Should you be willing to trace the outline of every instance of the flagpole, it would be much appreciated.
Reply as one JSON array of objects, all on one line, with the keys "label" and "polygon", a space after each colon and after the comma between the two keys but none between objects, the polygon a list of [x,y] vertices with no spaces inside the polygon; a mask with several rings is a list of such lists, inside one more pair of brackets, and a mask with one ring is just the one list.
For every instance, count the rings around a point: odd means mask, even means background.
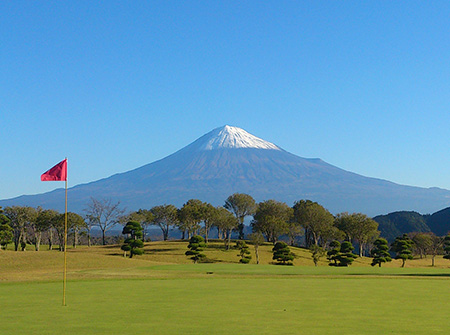
[{"label": "flagpole", "polygon": [[68,203],[67,198],[68,185],[67,176],[67,156],[65,159],[41,175],[41,181],[65,181],[65,205],[64,228],[64,260],[63,283],[63,298],[62,305],[66,307],[66,285],[67,263],[67,236],[68,216],[67,207]]},{"label": "flagpole", "polygon": [[65,182],[65,221],[64,242],[64,262],[63,283],[63,306],[66,306],[66,284],[67,264],[67,214],[67,190],[68,186],[67,177],[66,175]]}]

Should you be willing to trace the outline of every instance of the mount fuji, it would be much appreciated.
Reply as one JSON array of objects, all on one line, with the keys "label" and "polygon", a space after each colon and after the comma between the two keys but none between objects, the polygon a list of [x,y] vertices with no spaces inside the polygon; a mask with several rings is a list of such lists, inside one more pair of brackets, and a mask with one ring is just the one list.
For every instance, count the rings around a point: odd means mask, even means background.
[{"label": "mount fuji", "polygon": [[[333,213],[344,212],[362,212],[369,215],[373,215],[401,210],[411,210],[428,213],[450,206],[450,190],[435,188],[423,188],[401,185],[389,181],[367,177],[343,170],[318,159],[303,158],[290,153],[275,145],[236,127],[224,126],[213,130],[182,149],[162,159],[130,171],[114,175],[104,179],[71,187],[68,192],[70,211],[82,212],[91,198],[108,198],[119,202],[129,210],[148,208],[165,203],[180,206],[192,197],[218,205],[223,205],[225,199],[230,195],[237,192],[250,194],[258,201],[273,199],[292,205],[295,200],[308,199],[318,202]],[[37,206],[62,210],[61,202],[64,190],[58,189],[51,192],[35,195],[24,196],[0,201],[0,206],[20,205]]]}]

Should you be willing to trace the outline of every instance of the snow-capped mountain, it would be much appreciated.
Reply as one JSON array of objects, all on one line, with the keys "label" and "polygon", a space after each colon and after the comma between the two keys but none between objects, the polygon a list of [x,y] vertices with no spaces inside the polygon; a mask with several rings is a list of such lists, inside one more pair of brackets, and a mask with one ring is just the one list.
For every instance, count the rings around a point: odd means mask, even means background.
[{"label": "snow-capped mountain", "polygon": [[264,149],[279,150],[281,149],[274,144],[257,137],[240,128],[226,125],[226,126],[217,128],[206,134],[185,148],[185,150],[194,150],[199,151],[206,150],[229,149],[245,148]]},{"label": "snow-capped mountain", "polygon": [[[319,159],[307,159],[292,154],[237,127],[225,126],[213,130],[177,152],[162,159],[133,170],[93,182],[76,186],[69,189],[69,211],[81,212],[92,197],[97,198],[110,198],[115,201],[119,201],[130,210],[150,207],[166,203],[180,206],[189,199],[196,198],[217,205],[222,205],[227,197],[235,192],[251,194],[257,201],[272,199],[286,202],[291,206],[295,200],[308,199],[318,202],[334,213],[346,211],[351,212],[362,212],[369,215],[375,215],[400,210],[413,210],[423,213],[431,213],[450,205],[450,191],[436,188],[429,189],[400,185],[384,180],[366,177],[340,169]],[[52,192],[31,196],[26,196],[0,201],[0,206],[19,205],[39,206],[61,210],[63,190],[56,190]]]}]

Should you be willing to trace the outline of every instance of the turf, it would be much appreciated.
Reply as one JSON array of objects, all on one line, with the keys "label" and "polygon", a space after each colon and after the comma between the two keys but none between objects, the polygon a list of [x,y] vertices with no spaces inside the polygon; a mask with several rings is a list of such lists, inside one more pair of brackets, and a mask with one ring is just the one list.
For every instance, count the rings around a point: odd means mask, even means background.
[{"label": "turf", "polygon": [[[144,255],[130,259],[123,257],[123,253],[117,245],[110,246],[80,247],[76,249],[69,249],[67,254],[68,260],[68,271],[70,279],[84,279],[138,277],[155,277],[152,272],[144,271],[140,268],[155,265],[188,265],[193,262],[184,254],[187,249],[187,242],[171,241],[146,243]],[[41,251],[37,252],[33,251],[20,252],[6,251],[0,251],[0,281],[58,280],[61,276],[61,272],[63,260],[63,253],[54,250],[50,251],[46,250],[46,246],[42,246]],[[240,264],[237,249],[226,250],[222,242],[211,242],[205,252],[208,259],[216,265],[227,264]],[[293,269],[314,267],[310,254],[307,250],[300,248],[291,248],[296,257],[294,261]],[[431,267],[431,258],[409,260],[406,265],[407,269],[418,268],[425,270],[435,271]],[[272,244],[266,244],[260,247],[260,263],[265,266],[272,263]],[[370,266],[371,258],[357,258],[351,268],[367,268],[368,273],[376,273],[377,269]],[[436,259],[436,268],[445,269],[450,266],[450,262],[441,256]],[[394,260],[390,263],[384,264],[383,268],[399,269],[401,264],[401,260]],[[328,269],[326,259],[322,258],[319,268]],[[252,260],[250,265],[255,265],[256,261],[254,249],[251,245]],[[277,268],[271,265],[266,271]],[[341,270],[334,268],[333,274]]]},{"label": "turf", "polygon": [[165,279],[129,279],[68,281],[67,306],[61,307],[61,284],[56,282],[8,283],[0,285],[0,295],[4,300],[1,317],[1,334],[111,334],[115,333],[148,334],[274,334],[444,334],[450,331],[448,295],[448,280],[432,278],[383,278],[343,276],[339,277],[314,276],[274,277],[254,277],[250,276],[224,277],[213,274],[208,276]]},{"label": "turf", "polygon": [[123,258],[118,246],[84,248],[68,251],[69,267],[67,290],[67,306],[62,306],[61,264],[63,254],[53,251],[29,252],[0,251],[0,334],[268,334],[446,334],[450,332],[448,293],[450,270],[446,260],[437,259],[438,268],[428,267],[430,260],[415,260],[407,263],[407,268],[399,268],[399,262],[380,268],[371,268],[369,259],[361,259],[350,268],[314,267],[306,250],[295,248],[296,266],[270,266],[270,246],[264,246],[262,253],[263,264],[237,264],[236,250],[226,251],[217,244],[216,250],[208,249],[208,257],[216,263],[204,264],[193,264],[183,255],[187,242],[158,242],[146,245],[146,256],[129,259]]}]

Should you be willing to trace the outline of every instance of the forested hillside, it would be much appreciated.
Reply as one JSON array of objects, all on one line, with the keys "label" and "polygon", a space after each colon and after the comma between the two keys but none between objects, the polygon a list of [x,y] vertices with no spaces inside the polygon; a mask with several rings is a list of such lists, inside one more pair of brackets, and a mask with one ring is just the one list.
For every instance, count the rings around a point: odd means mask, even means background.
[{"label": "forested hillside", "polygon": [[450,230],[450,207],[439,211],[431,215],[427,214],[423,215],[413,211],[403,211],[395,212],[384,215],[380,215],[373,218],[379,224],[379,228],[381,235],[389,240],[393,240],[395,237],[404,233],[419,232],[432,232],[438,236],[445,236]]},{"label": "forested hillside", "polygon": [[427,224],[430,228],[436,235],[441,236],[446,235],[450,230],[450,207],[439,211],[429,216],[425,216],[427,217]]},{"label": "forested hillside", "polygon": [[394,240],[396,236],[399,236],[404,233],[419,232],[427,232],[431,231],[430,227],[428,226],[425,218],[422,214],[412,211],[398,211],[400,212],[395,212],[384,215],[380,215],[373,218],[379,225],[379,229],[382,236],[389,240]]}]

